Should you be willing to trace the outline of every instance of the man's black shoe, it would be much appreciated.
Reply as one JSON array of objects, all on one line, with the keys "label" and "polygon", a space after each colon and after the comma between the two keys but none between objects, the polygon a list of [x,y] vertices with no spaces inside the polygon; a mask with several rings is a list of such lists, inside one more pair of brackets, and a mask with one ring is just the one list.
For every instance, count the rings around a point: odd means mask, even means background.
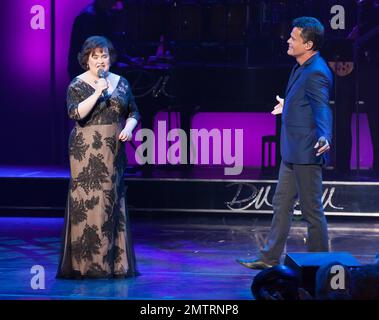
[{"label": "man's black shoe", "polygon": [[247,260],[237,259],[236,261],[242,265],[248,268],[253,269],[263,270],[264,269],[271,268],[273,265],[268,264],[263,261],[258,259],[254,260]]}]

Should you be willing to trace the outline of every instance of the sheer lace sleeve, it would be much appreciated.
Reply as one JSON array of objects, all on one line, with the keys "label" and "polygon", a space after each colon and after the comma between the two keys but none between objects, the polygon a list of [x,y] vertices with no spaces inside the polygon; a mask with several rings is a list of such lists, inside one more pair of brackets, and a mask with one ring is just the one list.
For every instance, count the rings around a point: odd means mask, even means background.
[{"label": "sheer lace sleeve", "polygon": [[138,121],[140,120],[141,116],[138,109],[137,104],[136,104],[134,96],[130,88],[129,92],[130,96],[129,94],[128,114],[128,118],[134,118]]},{"label": "sheer lace sleeve", "polygon": [[67,94],[67,102],[68,114],[69,118],[73,119],[74,120],[81,120],[80,116],[78,112],[78,105],[80,102],[80,96],[78,93],[77,88],[73,85],[72,84],[68,87]]}]

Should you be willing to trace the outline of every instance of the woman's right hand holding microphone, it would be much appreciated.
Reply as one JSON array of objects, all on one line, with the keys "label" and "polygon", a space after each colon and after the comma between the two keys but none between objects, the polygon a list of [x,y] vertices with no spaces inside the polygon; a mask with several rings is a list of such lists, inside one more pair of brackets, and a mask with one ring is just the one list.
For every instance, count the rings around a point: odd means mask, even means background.
[{"label": "woman's right hand holding microphone", "polygon": [[95,84],[95,89],[96,87],[95,94],[99,97],[101,96],[103,92],[105,93],[108,88],[108,83],[106,79],[102,78],[100,78]]}]

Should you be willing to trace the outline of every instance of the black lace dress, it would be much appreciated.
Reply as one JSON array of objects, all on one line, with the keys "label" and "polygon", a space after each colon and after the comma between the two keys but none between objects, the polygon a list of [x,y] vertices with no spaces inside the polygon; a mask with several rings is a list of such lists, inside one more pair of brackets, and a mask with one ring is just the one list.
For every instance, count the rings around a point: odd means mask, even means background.
[{"label": "black lace dress", "polygon": [[69,117],[77,121],[69,139],[69,151],[71,176],[68,195],[63,234],[61,255],[57,274],[57,278],[87,278],[128,277],[137,275],[134,251],[130,233],[129,218],[127,213],[125,187],[123,178],[126,159],[124,143],[117,138],[125,125],[126,118],[132,117],[139,120],[140,116],[127,80],[121,77],[110,97],[101,97],[91,111],[85,118],[80,120],[77,108],[78,104],[94,93],[95,89],[79,78],[75,78],[68,87],[67,102]]}]

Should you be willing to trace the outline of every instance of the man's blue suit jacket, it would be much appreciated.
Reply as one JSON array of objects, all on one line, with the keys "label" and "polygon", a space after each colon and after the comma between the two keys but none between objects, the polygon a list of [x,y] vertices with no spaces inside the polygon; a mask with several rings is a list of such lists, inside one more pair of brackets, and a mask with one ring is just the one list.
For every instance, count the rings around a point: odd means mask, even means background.
[{"label": "man's blue suit jacket", "polygon": [[332,112],[329,105],[329,95],[331,91],[333,83],[332,73],[324,60],[318,52],[302,65],[296,64],[293,69],[287,86],[282,116],[281,137],[281,152],[282,160],[289,163],[298,164],[323,164],[325,160],[323,155],[316,157],[316,150],[314,147],[320,137],[323,136],[331,143],[332,137]]}]

